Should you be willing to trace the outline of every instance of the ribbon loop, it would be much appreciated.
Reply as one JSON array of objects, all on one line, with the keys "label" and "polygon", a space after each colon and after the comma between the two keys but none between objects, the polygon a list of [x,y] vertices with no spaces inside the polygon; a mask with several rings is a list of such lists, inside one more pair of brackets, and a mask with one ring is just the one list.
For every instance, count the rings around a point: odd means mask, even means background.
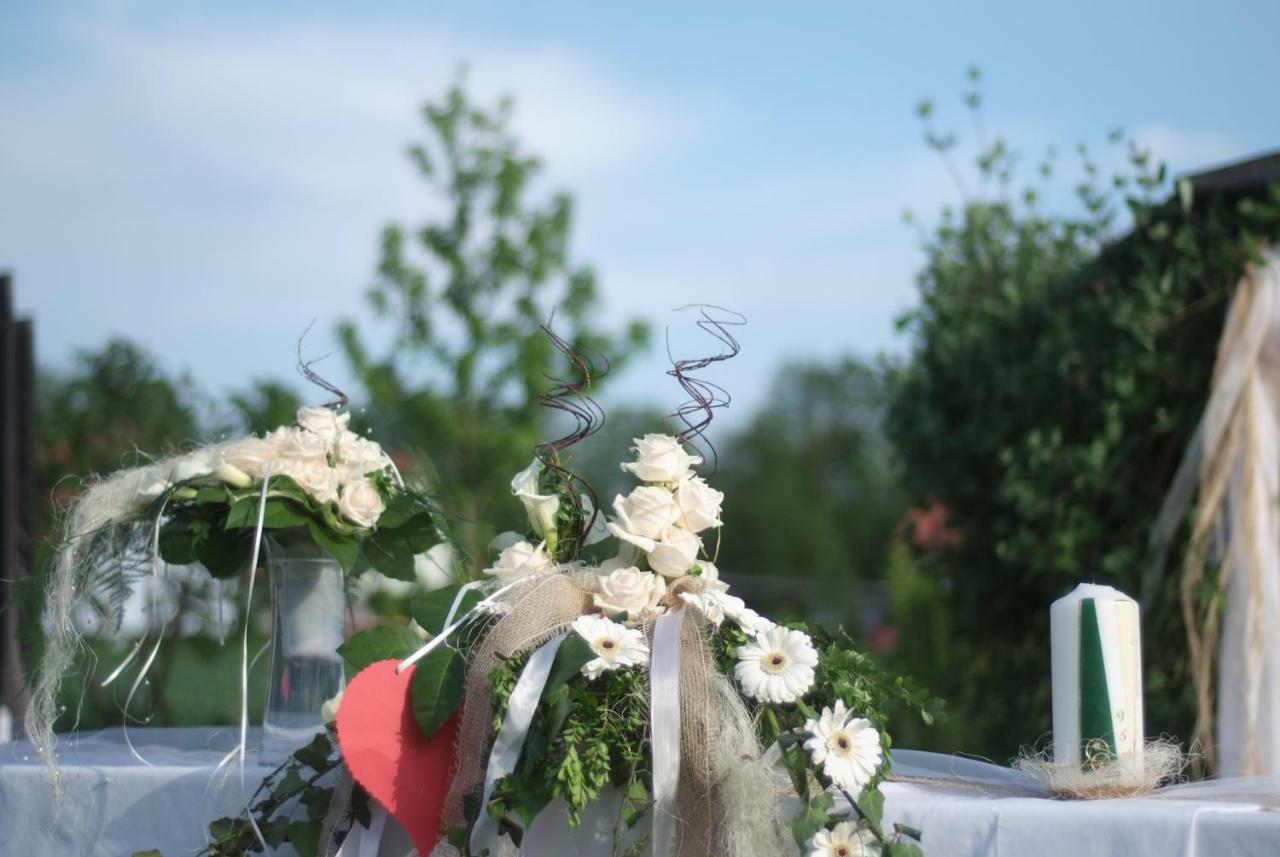
[{"label": "ribbon loop", "polygon": [[654,627],[650,672],[651,694],[650,708],[653,773],[653,821],[652,850],[654,857],[665,857],[675,853],[680,761],[681,706],[680,699],[680,656],[681,634],[685,613],[682,607],[658,617]]},{"label": "ribbon loop", "polygon": [[561,632],[537,649],[524,667],[510,696],[506,717],[494,742],[487,767],[480,807],[470,840],[470,851],[475,854],[498,854],[499,831],[496,823],[486,810],[498,781],[514,772],[536,709],[549,676],[556,655],[567,634]]}]

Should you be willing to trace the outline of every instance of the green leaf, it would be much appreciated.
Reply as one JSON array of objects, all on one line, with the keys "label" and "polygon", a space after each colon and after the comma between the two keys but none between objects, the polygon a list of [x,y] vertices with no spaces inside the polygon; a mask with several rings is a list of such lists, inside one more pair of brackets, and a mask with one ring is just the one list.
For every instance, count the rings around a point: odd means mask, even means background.
[{"label": "green leaf", "polygon": [[378,530],[366,536],[362,548],[362,558],[374,569],[390,578],[412,582],[416,580],[415,563],[415,553],[395,537],[394,532],[388,533]]},{"label": "green leaf", "polygon": [[465,664],[462,657],[454,650],[442,644],[416,664],[410,684],[410,691],[413,714],[425,737],[431,738],[457,709],[463,697],[465,684]]},{"label": "green leaf", "polygon": [[232,496],[226,487],[221,486],[206,486],[198,488],[194,502],[201,505],[214,504],[227,504],[232,502]]},{"label": "green leaf", "polygon": [[319,733],[305,746],[295,751],[292,755],[298,762],[317,772],[325,769],[328,765],[328,760],[333,748],[331,739],[325,733]]},{"label": "green leaf", "polygon": [[418,635],[406,626],[396,625],[382,625],[357,633],[341,645],[337,651],[355,673],[378,661],[390,659],[403,659],[421,647],[422,641]]},{"label": "green leaf", "polygon": [[877,788],[868,788],[858,799],[858,809],[870,820],[874,827],[879,828],[882,823],[884,806],[884,794]]},{"label": "green leaf", "polygon": [[423,509],[412,495],[404,492],[400,492],[393,495],[387,503],[386,507],[379,517],[377,522],[379,529],[393,530],[403,525],[412,518],[423,513]]},{"label": "green leaf", "polygon": [[[444,629],[444,621],[461,586],[449,586],[414,597],[410,603],[410,615],[421,627],[434,635],[438,634]],[[455,614],[455,619],[475,607],[483,597],[479,592],[473,589],[468,591],[464,596],[458,610]]]},{"label": "green leaf", "polygon": [[161,557],[166,562],[176,565],[190,565],[198,561],[197,546],[201,533],[193,527],[190,519],[184,516],[175,516],[162,525],[159,537],[159,548]]},{"label": "green leaf", "polygon": [[337,560],[345,572],[351,572],[357,563],[360,553],[360,543],[355,537],[337,534],[313,518],[308,518],[307,523],[310,534],[320,548],[327,552]]},{"label": "green leaf", "polygon": [[806,848],[808,842],[817,831],[826,827],[834,801],[831,795],[826,792],[821,792],[805,805],[805,809],[790,822],[793,838],[797,844],[802,850]]},{"label": "green leaf", "polygon": [[889,844],[883,853],[888,857],[924,857],[924,852],[919,846],[913,843],[898,842]]},{"label": "green leaf", "polygon": [[316,857],[319,847],[320,823],[315,821],[306,821],[298,820],[289,825],[288,832],[288,840],[293,846],[299,857]]},{"label": "green leaf", "polygon": [[544,699],[552,692],[578,674],[584,665],[596,657],[588,642],[576,633],[571,633],[561,644],[558,650],[542,695]]},{"label": "green leaf", "polygon": [[397,526],[390,526],[384,523],[386,512],[379,520],[378,528],[364,539],[364,554],[370,565],[383,574],[396,579],[411,581],[415,580],[414,558],[439,542],[439,536],[429,514],[420,509],[411,517],[401,520]]},{"label": "green leaf", "polygon": [[135,851],[130,857],[163,857],[162,852],[157,849],[149,849],[151,850],[139,851]]},{"label": "green leaf", "polygon": [[895,823],[894,828],[895,832],[900,835],[909,837],[916,840],[921,840],[923,837],[923,832],[917,828],[900,823]]},{"label": "green leaf", "polygon": [[246,568],[251,558],[252,535],[246,531],[228,532],[215,530],[196,545],[196,557],[214,577],[221,578],[234,577]]},{"label": "green leaf", "polygon": [[[293,500],[281,497],[269,497],[265,505],[263,520],[264,529],[281,529],[289,527],[306,525],[311,516]],[[225,522],[226,529],[247,528],[256,528],[260,501],[259,496],[248,496],[237,501],[230,506]]]}]

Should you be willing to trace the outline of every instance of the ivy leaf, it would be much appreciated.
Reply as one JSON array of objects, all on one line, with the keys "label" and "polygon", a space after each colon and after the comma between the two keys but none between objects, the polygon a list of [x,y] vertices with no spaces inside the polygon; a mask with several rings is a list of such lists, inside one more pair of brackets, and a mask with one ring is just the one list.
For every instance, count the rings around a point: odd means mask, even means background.
[{"label": "ivy leaf", "polygon": [[292,755],[298,762],[317,772],[324,769],[328,764],[328,760],[333,748],[331,739],[325,733],[319,733],[305,746],[295,751]]},{"label": "ivy leaf", "polygon": [[577,675],[585,664],[594,659],[596,655],[586,640],[576,633],[571,633],[561,644],[558,650],[542,695],[544,699],[551,693]]},{"label": "ivy leaf", "polygon": [[422,646],[422,640],[416,633],[407,627],[399,625],[382,625],[357,633],[336,649],[354,674],[379,661],[390,659],[403,659]]},{"label": "ivy leaf", "polygon": [[906,836],[916,840],[921,840],[923,837],[923,832],[917,828],[900,823],[895,823],[894,828],[896,833],[902,836]]},{"label": "ivy leaf", "polygon": [[857,801],[858,808],[870,821],[874,827],[878,829],[882,825],[884,805],[884,795],[878,788],[871,788],[864,791]]},{"label": "ivy leaf", "polygon": [[799,814],[790,822],[793,838],[801,850],[805,849],[809,841],[817,831],[827,826],[831,808],[835,805],[831,795],[826,792],[821,792],[805,805],[805,811]]},{"label": "ivy leaf", "polygon": [[[444,629],[444,621],[461,587],[456,585],[442,588],[414,597],[410,603],[410,615],[421,627],[434,635],[438,634]],[[455,615],[455,619],[476,606],[482,598],[481,594],[473,589],[466,593]]]},{"label": "ivy leaf", "polygon": [[320,548],[327,552],[337,560],[345,572],[351,572],[357,563],[360,553],[360,543],[356,538],[336,533],[313,518],[307,518],[307,524],[312,537]]},{"label": "ivy leaf", "polygon": [[465,682],[465,666],[462,657],[453,649],[442,645],[418,662],[410,682],[410,691],[413,714],[425,737],[430,738],[438,731],[456,710],[463,697]]},{"label": "ivy leaf", "polygon": [[884,852],[887,857],[924,857],[924,852],[919,846],[913,843],[897,842],[888,844]]},{"label": "ivy leaf", "polygon": [[130,857],[163,857],[162,852],[157,849],[150,849],[152,850],[136,851]]},{"label": "ivy leaf", "polygon": [[300,857],[316,857],[319,847],[320,823],[315,821],[306,821],[298,820],[289,825],[288,832],[288,840]]}]

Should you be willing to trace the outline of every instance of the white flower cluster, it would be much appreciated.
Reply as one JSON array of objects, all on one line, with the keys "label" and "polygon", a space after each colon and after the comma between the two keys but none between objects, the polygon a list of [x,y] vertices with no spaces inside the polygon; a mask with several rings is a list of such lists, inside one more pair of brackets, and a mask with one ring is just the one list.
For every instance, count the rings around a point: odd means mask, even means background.
[{"label": "white flower cluster", "polygon": [[[723,495],[691,471],[702,459],[687,452],[677,437],[651,433],[634,441],[635,461],[621,466],[645,483],[613,501],[614,516],[606,528],[622,542],[618,556],[604,563],[596,574],[593,604],[598,613],[575,619],[572,629],[589,644],[595,656],[581,669],[591,681],[611,670],[647,667],[650,654],[642,623],[664,613],[673,602],[671,589],[679,585],[679,599],[716,627],[731,621],[752,639],[739,648],[734,675],[745,696],[769,704],[793,704],[813,688],[820,658],[809,635],[774,624],[731,594],[714,563],[700,558],[704,547],[698,533],[720,526]],[[836,785],[857,795],[870,782],[883,761],[879,734],[868,719],[854,717],[839,700],[833,708],[824,708],[818,719],[806,722],[806,745],[814,764]],[[554,538],[559,499],[539,491],[540,463],[536,461],[513,479],[512,492],[526,507],[532,531],[541,541],[537,546],[515,534],[505,534],[494,542],[502,548],[496,563],[485,572],[506,586],[548,574],[556,568],[547,543]],[[853,857],[873,853],[874,843],[853,823],[842,822],[829,830],[819,831],[810,842],[810,857]],[[677,583],[691,574],[699,579],[696,585]]]},{"label": "white flower cluster", "polygon": [[303,408],[298,411],[296,426],[279,428],[262,438],[251,437],[221,448],[217,465],[213,472],[220,479],[238,487],[247,487],[268,477],[287,476],[319,504],[336,504],[337,513],[358,527],[373,528],[384,510],[384,500],[372,476],[391,467],[391,462],[380,445],[349,430],[349,414],[338,414],[327,408]]},{"label": "white flower cluster", "polygon": [[700,457],[689,454],[677,438],[661,434],[649,434],[635,441],[636,461],[621,466],[647,484],[633,490],[629,495],[616,497],[613,504],[615,519],[608,524],[609,531],[623,542],[633,546],[645,554],[651,570],[671,579],[682,577],[694,570],[703,546],[697,533],[721,526],[720,518],[723,495],[693,473],[691,467],[702,462]]}]

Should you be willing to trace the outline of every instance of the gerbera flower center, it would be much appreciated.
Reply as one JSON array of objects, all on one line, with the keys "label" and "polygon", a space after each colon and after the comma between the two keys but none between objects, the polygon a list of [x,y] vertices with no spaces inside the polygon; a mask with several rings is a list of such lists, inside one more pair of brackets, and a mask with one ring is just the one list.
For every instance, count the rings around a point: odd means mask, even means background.
[{"label": "gerbera flower center", "polygon": [[852,738],[844,730],[833,734],[830,742],[833,750],[839,755],[846,756],[850,754],[853,746]]},{"label": "gerbera flower center", "polygon": [[767,673],[776,675],[785,672],[791,660],[784,651],[774,651],[768,653],[761,661],[761,667]]},{"label": "gerbera flower center", "polygon": [[613,639],[607,638],[601,638],[597,644],[598,648],[604,653],[613,653],[616,649],[617,643]]},{"label": "gerbera flower center", "polygon": [[848,845],[843,843],[840,843],[833,847],[830,852],[833,857],[850,857],[852,852]]}]

